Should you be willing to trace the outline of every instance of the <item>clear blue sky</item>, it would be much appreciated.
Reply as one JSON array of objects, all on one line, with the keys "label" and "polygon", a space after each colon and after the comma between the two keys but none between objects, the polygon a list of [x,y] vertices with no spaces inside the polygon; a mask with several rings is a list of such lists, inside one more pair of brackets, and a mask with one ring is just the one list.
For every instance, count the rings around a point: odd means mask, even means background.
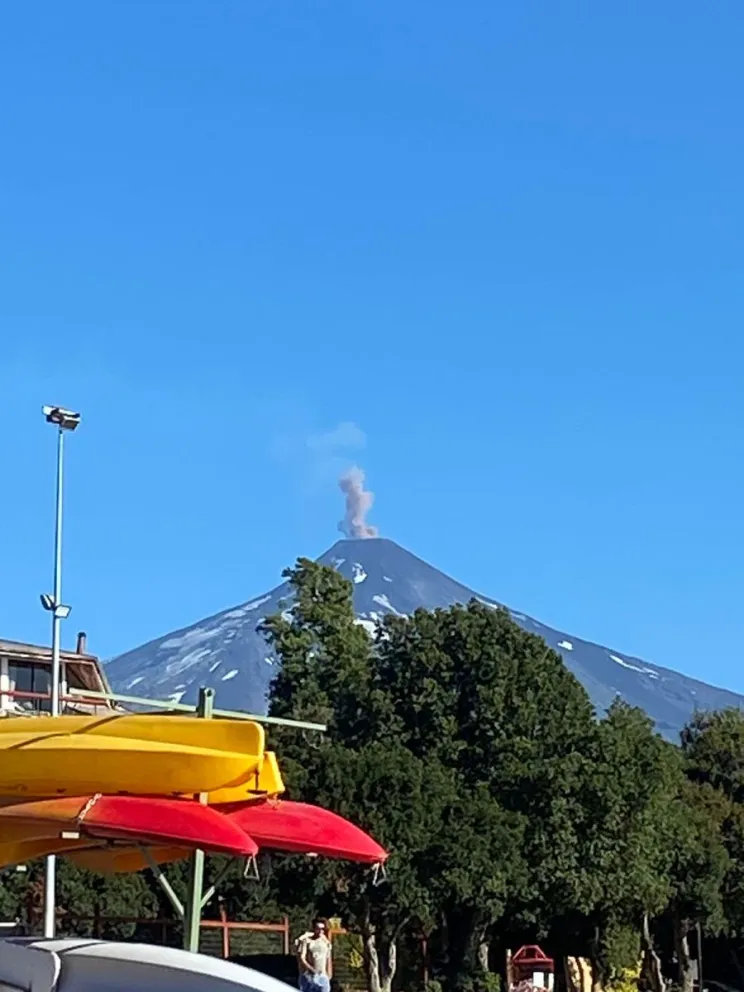
[{"label": "clear blue sky", "polygon": [[472,587],[575,634],[742,691],[744,342],[742,64],[744,13],[740,0],[606,3],[382,0],[297,3],[286,0],[31,0],[5,6],[0,41],[0,394],[2,398],[0,517],[0,637],[46,640],[49,626],[37,596],[51,585],[55,438],[39,414],[45,401],[82,409],[85,422],[69,443],[64,598],[74,606],[64,639],[85,627],[93,649],[107,657],[267,590],[297,554],[318,554],[335,541],[342,504],[333,476],[344,463],[359,460],[378,499],[371,519],[389,536]]}]

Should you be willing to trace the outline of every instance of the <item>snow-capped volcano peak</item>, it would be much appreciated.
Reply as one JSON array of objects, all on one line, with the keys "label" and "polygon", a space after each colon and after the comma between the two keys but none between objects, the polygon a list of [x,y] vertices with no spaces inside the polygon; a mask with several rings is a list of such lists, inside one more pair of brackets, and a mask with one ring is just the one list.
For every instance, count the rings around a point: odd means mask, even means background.
[{"label": "snow-capped volcano peak", "polygon": [[[106,673],[116,691],[162,699],[195,702],[200,685],[214,687],[218,706],[258,713],[265,712],[267,690],[275,671],[276,661],[257,627],[264,617],[285,609],[289,591],[286,582],[270,592],[135,649],[109,662]],[[545,626],[524,614],[511,611],[512,617],[525,629],[537,634],[563,656],[566,665],[585,686],[599,712],[607,708],[617,695],[644,709],[655,720],[660,731],[673,738],[695,709],[713,709],[744,705],[744,698]],[[352,582],[355,608],[359,623],[372,634],[385,614],[409,615],[419,608],[443,608],[475,598],[494,608],[498,604],[460,584],[390,540],[368,536],[339,541],[318,559],[333,567]]]}]

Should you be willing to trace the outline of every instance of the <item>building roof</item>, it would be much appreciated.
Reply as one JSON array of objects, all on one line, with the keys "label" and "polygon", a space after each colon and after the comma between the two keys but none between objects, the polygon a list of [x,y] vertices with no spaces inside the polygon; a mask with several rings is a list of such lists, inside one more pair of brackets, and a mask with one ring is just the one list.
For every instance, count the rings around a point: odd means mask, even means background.
[{"label": "building roof", "polygon": [[548,957],[538,945],[525,945],[515,952],[512,958],[512,965],[523,967],[529,966],[538,969],[547,969],[552,971],[554,967],[554,960]]},{"label": "building roof", "polygon": [[[50,645],[41,646],[29,643],[0,639],[0,656],[17,661],[28,661],[51,664],[52,653]],[[91,666],[95,668],[100,686],[87,685],[92,690],[108,693],[111,691],[103,665],[97,656],[87,653],[62,650],[60,654],[60,660],[66,664],[78,664],[83,672]]]},{"label": "building roof", "polygon": [[[51,645],[44,646],[10,640],[0,639],[0,654],[7,657],[16,657],[20,659],[46,660],[51,658]],[[87,661],[100,666],[100,660],[94,655],[87,653],[79,653],[75,651],[67,651],[61,650],[60,657],[66,661]]]}]

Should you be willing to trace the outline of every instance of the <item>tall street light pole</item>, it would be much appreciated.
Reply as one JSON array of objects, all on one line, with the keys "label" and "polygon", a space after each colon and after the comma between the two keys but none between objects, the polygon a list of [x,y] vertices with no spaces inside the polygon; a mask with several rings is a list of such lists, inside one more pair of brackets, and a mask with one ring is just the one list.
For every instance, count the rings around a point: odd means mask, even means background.
[{"label": "tall street light pole", "polygon": [[[62,543],[64,439],[65,432],[75,430],[81,421],[80,414],[58,407],[43,406],[42,411],[47,421],[57,427],[56,515],[55,524],[53,593],[41,595],[42,607],[52,613],[52,656],[50,712],[52,717],[60,714],[60,696],[61,668],[60,657],[61,621],[69,616],[70,607],[62,604],[61,598]],[[56,882],[56,858],[52,855],[47,857],[45,869],[44,912],[44,937],[51,938],[55,937]]]}]

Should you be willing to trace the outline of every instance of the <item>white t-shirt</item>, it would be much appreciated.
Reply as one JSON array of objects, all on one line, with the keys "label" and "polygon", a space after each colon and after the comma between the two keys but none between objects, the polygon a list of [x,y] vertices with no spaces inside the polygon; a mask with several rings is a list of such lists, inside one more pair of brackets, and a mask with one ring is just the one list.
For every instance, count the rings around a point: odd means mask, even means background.
[{"label": "white t-shirt", "polygon": [[305,933],[297,940],[297,949],[300,957],[304,957],[315,975],[327,975],[329,962],[331,954],[331,942],[324,934],[316,937],[313,933]]}]

